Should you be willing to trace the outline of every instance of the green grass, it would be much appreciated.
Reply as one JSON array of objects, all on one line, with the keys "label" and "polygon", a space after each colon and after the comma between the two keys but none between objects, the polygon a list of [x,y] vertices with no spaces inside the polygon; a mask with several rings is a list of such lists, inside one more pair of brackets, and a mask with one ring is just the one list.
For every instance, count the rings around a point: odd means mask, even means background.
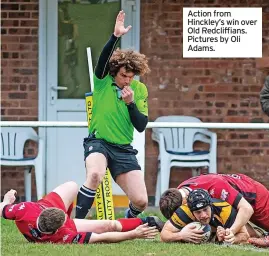
[{"label": "green grass", "polygon": [[269,255],[269,250],[255,248],[251,246],[232,246],[228,247],[212,244],[195,245],[191,244],[181,244],[171,243],[169,244],[161,243],[157,237],[155,240],[140,240],[140,239],[113,244],[65,245],[43,244],[34,244],[27,242],[25,238],[20,234],[13,222],[2,219],[1,222],[1,255],[6,256],[10,255],[14,256],[16,255],[20,256],[25,255],[44,255],[48,256],[52,255],[59,256],[73,256],[77,255],[82,256],[91,256],[95,255],[102,256],[108,255],[111,256],[115,255],[120,256],[128,255],[129,256],[161,256],[165,255],[174,256],[200,256],[205,255],[209,256],[211,255],[218,256],[237,255],[235,256]]}]

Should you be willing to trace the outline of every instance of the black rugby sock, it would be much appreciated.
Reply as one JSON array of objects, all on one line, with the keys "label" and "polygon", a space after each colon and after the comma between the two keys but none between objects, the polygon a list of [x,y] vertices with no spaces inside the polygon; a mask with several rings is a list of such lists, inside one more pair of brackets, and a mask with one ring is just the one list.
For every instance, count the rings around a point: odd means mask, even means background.
[{"label": "black rugby sock", "polygon": [[136,218],[142,211],[137,208],[130,202],[129,204],[129,208],[126,213],[126,218]]},{"label": "black rugby sock", "polygon": [[88,212],[91,208],[95,198],[96,190],[94,190],[90,189],[83,185],[80,189],[78,193],[77,200],[76,213],[75,218],[82,219],[84,219],[88,213]]}]

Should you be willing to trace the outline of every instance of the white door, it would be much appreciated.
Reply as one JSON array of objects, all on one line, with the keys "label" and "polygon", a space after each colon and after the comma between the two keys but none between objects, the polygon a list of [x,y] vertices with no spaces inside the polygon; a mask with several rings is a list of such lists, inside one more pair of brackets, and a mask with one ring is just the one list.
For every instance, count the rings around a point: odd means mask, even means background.
[{"label": "white door", "polygon": [[[121,47],[139,49],[139,0],[134,1],[114,0],[66,0],[47,0],[47,15],[46,19],[47,37],[47,72],[46,76],[47,84],[46,98],[47,114],[47,121],[86,121],[85,99],[84,98],[85,93],[90,91],[90,81],[88,71],[86,48],[91,46],[93,59],[93,65],[95,65],[104,44],[109,38],[113,31],[115,19],[118,12],[122,7],[126,13],[126,25],[131,24],[133,27],[129,34],[124,37],[121,42]],[[75,180],[80,186],[85,180],[86,175],[83,154],[83,138],[87,136],[88,128],[47,128],[46,164],[47,168],[46,177],[46,191],[48,192],[58,185],[66,181]],[[144,150],[145,138],[144,134],[138,135],[136,132],[134,140],[138,146],[134,145],[139,151],[138,159],[144,171]],[[113,184],[113,194],[124,194],[122,190],[115,184]]]}]

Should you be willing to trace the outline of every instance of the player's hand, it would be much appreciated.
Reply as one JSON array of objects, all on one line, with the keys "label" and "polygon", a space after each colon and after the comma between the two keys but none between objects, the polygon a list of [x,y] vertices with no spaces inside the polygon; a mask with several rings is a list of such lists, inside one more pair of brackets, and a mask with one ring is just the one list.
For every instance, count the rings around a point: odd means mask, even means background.
[{"label": "player's hand", "polygon": [[125,14],[123,10],[121,10],[117,16],[115,25],[114,30],[114,35],[117,37],[119,37],[125,34],[130,30],[132,26],[129,25],[126,29],[124,26],[124,24]]},{"label": "player's hand", "polygon": [[134,101],[134,91],[129,87],[131,86],[124,86],[124,87],[121,91],[122,100],[127,104],[129,104]]},{"label": "player's hand", "polygon": [[204,236],[202,230],[196,230],[196,226],[194,225],[186,225],[180,232],[180,236],[181,234],[182,240],[183,240],[187,242],[195,243],[196,244],[201,243],[202,240]]},{"label": "player's hand", "polygon": [[217,228],[216,234],[219,242],[220,240],[220,242],[224,241],[225,233],[225,229],[223,227],[219,226]]},{"label": "player's hand", "polygon": [[134,230],[135,232],[135,237],[137,238],[152,239],[156,237],[156,236],[159,232],[154,225],[154,227],[150,227],[149,228],[148,223],[146,223],[144,224],[139,226]]},{"label": "player's hand", "polygon": [[8,204],[12,204],[14,203],[16,199],[15,195],[17,194],[17,191],[13,189],[12,189],[8,191],[4,196],[3,202],[6,202]]},{"label": "player's hand", "polygon": [[225,230],[224,242],[228,243],[229,244],[233,244],[235,241],[235,236],[232,231],[228,228]]}]

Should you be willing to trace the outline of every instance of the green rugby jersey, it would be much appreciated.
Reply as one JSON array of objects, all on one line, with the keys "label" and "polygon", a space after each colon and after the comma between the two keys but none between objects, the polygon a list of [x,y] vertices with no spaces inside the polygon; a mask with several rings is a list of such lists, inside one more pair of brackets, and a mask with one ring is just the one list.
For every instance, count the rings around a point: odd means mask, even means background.
[{"label": "green rugby jersey", "polygon": [[[98,79],[94,74],[94,85],[93,102],[92,117],[90,127],[90,132],[95,132],[96,138],[100,138],[105,140],[108,142],[118,144],[130,144],[133,140],[133,136],[134,128],[131,122],[128,110],[125,102],[117,97],[116,86],[112,86],[113,79],[110,75],[106,75],[103,79]],[[148,106],[147,102],[148,96],[148,92],[146,86],[142,83],[136,80],[132,80],[130,87],[134,92],[134,100],[136,104],[139,111],[144,115],[148,116]]]}]

